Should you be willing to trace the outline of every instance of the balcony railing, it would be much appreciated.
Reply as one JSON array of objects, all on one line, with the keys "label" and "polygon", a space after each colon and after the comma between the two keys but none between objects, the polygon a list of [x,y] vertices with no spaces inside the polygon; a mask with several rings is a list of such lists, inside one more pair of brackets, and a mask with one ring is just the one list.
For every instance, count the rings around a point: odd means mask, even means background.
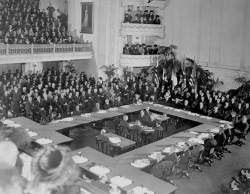
[{"label": "balcony railing", "polygon": [[89,59],[92,57],[91,48],[91,44],[32,44],[28,45],[24,44],[1,44],[0,47],[0,64],[9,63],[20,62],[47,61],[53,61],[63,59],[63,60],[84,59]]},{"label": "balcony railing", "polygon": [[164,9],[167,4],[169,4],[170,0],[154,0],[149,3],[148,4],[149,0],[122,0],[122,6],[134,5],[135,6],[144,6],[157,7],[161,9]]},{"label": "balcony railing", "polygon": [[123,36],[130,35],[137,35],[154,36],[159,36],[159,37],[163,38],[165,33],[164,34],[165,29],[164,25],[149,24],[145,24],[127,23],[122,23],[121,26],[121,33]]},{"label": "balcony railing", "polygon": [[156,65],[157,59],[157,55],[129,55],[121,54],[120,58],[120,62],[121,66],[128,67],[143,67],[152,66]]},{"label": "balcony railing", "polygon": [[24,44],[3,44],[1,45],[0,46],[0,55],[13,55],[32,54],[36,55],[34,54],[57,53],[65,53],[84,52],[91,52],[91,45],[89,44],[33,44],[28,45]]}]

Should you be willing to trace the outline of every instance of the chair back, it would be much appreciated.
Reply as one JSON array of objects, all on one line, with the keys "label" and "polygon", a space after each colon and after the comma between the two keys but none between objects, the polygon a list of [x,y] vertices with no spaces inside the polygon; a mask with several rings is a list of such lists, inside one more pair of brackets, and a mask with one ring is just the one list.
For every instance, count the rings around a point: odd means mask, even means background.
[{"label": "chair back", "polygon": [[115,132],[117,135],[121,135],[120,132],[120,120],[117,118],[116,117],[114,121],[115,125]]},{"label": "chair back", "polygon": [[203,155],[204,147],[201,145],[197,145],[191,152],[191,158],[192,156],[191,160],[192,162],[197,163],[200,161],[201,157],[202,153]]},{"label": "chair back", "polygon": [[174,162],[170,161],[161,161],[160,163],[156,163],[152,168],[151,170],[151,174],[155,177],[161,179],[163,179],[172,175],[174,170],[175,164]]},{"label": "chair back", "polygon": [[187,150],[183,152],[183,154],[180,158],[180,159],[178,163],[178,168],[185,170],[187,170],[189,167],[190,161],[192,157],[190,149],[187,149]]},{"label": "chair back", "polygon": [[107,155],[112,156],[110,157],[114,157],[120,154],[121,152],[121,151],[120,147],[119,147],[115,145],[111,143],[113,142],[108,142],[107,146],[108,152],[107,150]]},{"label": "chair back", "polygon": [[159,130],[157,132],[157,141],[163,139],[163,129]]},{"label": "chair back", "polygon": [[99,139],[97,135],[96,140],[96,149],[101,152],[105,154],[107,154],[108,149],[108,145],[105,139],[100,138]]}]

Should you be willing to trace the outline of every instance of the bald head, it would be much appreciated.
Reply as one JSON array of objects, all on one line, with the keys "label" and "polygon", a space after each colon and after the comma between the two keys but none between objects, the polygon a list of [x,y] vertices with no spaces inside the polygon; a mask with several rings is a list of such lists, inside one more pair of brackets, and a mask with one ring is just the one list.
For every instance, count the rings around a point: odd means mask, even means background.
[{"label": "bald head", "polygon": [[3,141],[1,142],[0,143],[0,163],[1,165],[5,165],[10,167],[14,167],[16,165],[16,161],[18,153],[18,149],[14,143],[10,141]]}]

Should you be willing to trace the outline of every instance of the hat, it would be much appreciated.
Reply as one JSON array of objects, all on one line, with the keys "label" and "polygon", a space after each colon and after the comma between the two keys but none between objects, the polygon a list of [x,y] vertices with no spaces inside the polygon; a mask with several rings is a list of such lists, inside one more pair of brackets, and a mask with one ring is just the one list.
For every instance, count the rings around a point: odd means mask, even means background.
[{"label": "hat", "polygon": [[34,176],[33,187],[37,186],[41,183],[45,183],[47,187],[53,189],[61,187],[68,185],[71,185],[74,181],[78,179],[79,175],[79,170],[78,168],[72,159],[70,153],[70,149],[66,147],[56,145],[52,145],[44,148],[37,152],[33,158],[31,165],[31,171]]}]

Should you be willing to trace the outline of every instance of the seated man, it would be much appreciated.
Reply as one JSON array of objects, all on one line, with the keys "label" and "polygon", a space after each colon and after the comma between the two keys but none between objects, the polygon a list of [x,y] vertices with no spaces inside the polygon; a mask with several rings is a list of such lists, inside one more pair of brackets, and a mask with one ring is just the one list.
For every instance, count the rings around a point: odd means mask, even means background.
[{"label": "seated man", "polygon": [[147,122],[147,126],[150,127],[155,128],[156,126],[156,122],[157,122],[154,117],[154,115],[150,115],[149,120]]},{"label": "seated man", "polygon": [[121,97],[119,95],[116,100],[115,98],[114,105],[115,107],[119,107],[123,105],[122,100],[121,102]]},{"label": "seated man", "polygon": [[146,118],[144,110],[141,110],[139,115],[138,118],[138,119],[142,125],[146,125],[147,123],[147,118]]},{"label": "seated man", "polygon": [[140,96],[139,94],[135,94],[135,98],[133,100],[134,105],[135,104],[142,103],[142,99],[141,101]]},{"label": "seated man", "polygon": [[148,136],[147,139],[149,142],[154,142],[160,140],[157,138],[161,138],[159,137],[158,136],[158,135],[160,132],[163,133],[163,127],[162,129],[161,124],[158,120],[156,123],[156,128],[153,133]]},{"label": "seated man", "polygon": [[[246,135],[249,129],[249,126],[247,122],[247,118],[244,114],[244,116],[242,116],[241,122],[235,124],[235,128],[233,129],[232,130],[232,137],[231,141],[233,141],[233,138],[236,136],[240,138],[241,137],[245,139],[245,135]],[[233,143],[237,145],[239,145],[240,146],[244,144],[242,141],[238,140],[235,142]]]},{"label": "seated man", "polygon": [[73,112],[73,116],[80,116],[81,114],[80,108],[79,105],[76,105],[75,110]]},{"label": "seated man", "polygon": [[109,101],[109,99],[105,99],[105,102],[103,106],[104,110],[107,110],[111,108]]},{"label": "seated man", "polygon": [[204,141],[204,150],[205,148],[203,156],[209,158],[214,157],[218,159],[219,157],[218,158],[216,154],[215,156],[214,150],[217,145],[217,141],[214,139],[214,135],[211,133],[210,132],[209,137],[208,139]]},{"label": "seated man", "polygon": [[148,119],[149,120],[152,113],[150,112],[150,108],[148,107],[146,107],[145,114],[145,116],[148,123]]},{"label": "seated man", "polygon": [[159,152],[156,156],[156,163],[151,170],[151,174],[155,177],[163,180],[169,182],[174,185],[174,183],[169,178],[169,176],[171,176],[174,170],[175,162],[169,161],[162,161],[163,157]]},{"label": "seated man", "polygon": [[128,122],[128,116],[126,115],[124,115],[122,121],[121,119],[120,125],[122,128],[122,132],[121,130],[122,136],[127,137],[129,135],[130,131],[130,126]]},{"label": "seated man", "polygon": [[100,107],[100,103],[98,102],[96,102],[94,108],[93,106],[92,112],[98,112],[100,109],[101,111]]}]

